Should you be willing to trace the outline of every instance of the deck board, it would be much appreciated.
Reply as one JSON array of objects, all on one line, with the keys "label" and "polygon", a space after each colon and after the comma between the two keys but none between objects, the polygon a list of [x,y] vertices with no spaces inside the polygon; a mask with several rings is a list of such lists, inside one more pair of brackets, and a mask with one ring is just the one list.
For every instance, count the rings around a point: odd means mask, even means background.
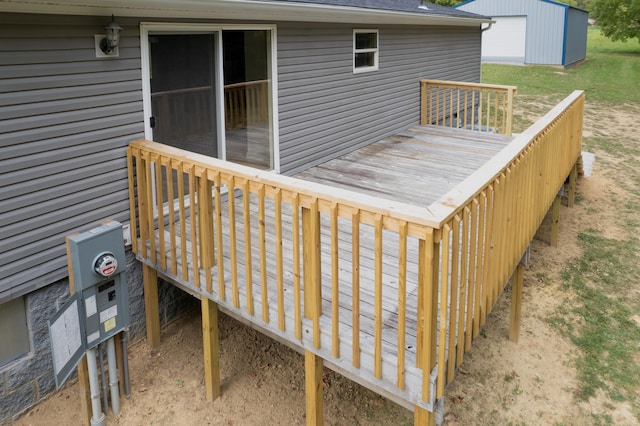
[{"label": "deck board", "polygon": [[399,134],[394,135],[297,174],[298,178],[364,193],[378,197],[425,207],[437,200],[483,165],[514,138],[508,136],[460,129],[429,126],[413,127]]}]

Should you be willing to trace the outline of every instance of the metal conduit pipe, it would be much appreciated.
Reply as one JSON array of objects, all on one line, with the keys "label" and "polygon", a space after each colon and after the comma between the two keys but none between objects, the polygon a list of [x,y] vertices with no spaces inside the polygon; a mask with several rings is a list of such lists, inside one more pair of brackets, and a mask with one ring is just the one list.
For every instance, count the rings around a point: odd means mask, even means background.
[{"label": "metal conduit pipe", "polygon": [[113,336],[107,340],[107,356],[108,364],[109,382],[111,398],[111,404],[113,413],[116,417],[119,413],[120,404],[119,401],[119,395],[118,380],[116,360],[115,345]]},{"label": "metal conduit pipe", "polygon": [[102,387],[103,406],[104,414],[108,413],[109,405],[108,400],[107,387],[107,383],[105,375],[104,362],[104,345],[100,344],[98,347],[99,358],[100,370],[100,375]]},{"label": "metal conduit pipe", "polygon": [[91,398],[92,411],[91,426],[104,426],[105,422],[105,416],[101,409],[100,392],[98,381],[98,374],[96,362],[96,353],[95,349],[88,349],[86,353],[87,360],[89,381]]}]

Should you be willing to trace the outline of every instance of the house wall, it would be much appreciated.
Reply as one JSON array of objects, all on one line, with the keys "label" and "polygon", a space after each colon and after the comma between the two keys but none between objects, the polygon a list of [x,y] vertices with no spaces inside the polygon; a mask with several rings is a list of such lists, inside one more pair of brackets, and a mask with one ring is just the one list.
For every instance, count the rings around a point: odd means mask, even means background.
[{"label": "house wall", "polygon": [[[387,136],[419,122],[419,80],[423,78],[468,81],[480,81],[480,28],[411,27],[405,28],[382,26],[378,27],[343,25],[300,24],[296,25],[278,25],[279,102],[281,171],[286,174],[292,174]],[[379,71],[352,74],[352,28],[379,29]]]},{"label": "house wall", "polygon": [[[126,31],[122,40],[119,58],[99,59],[95,55],[94,36],[108,22],[108,18],[0,14],[0,169],[3,173],[0,182],[0,303],[35,290],[67,276],[64,237],[70,233],[89,229],[107,218],[123,221],[128,219],[127,169],[125,159],[127,142],[143,136],[139,38],[135,29]],[[135,28],[131,21],[124,21],[122,25]]]},{"label": "house wall", "polygon": [[563,65],[565,17],[565,6],[543,0],[473,0],[456,7],[459,9],[491,17],[510,16],[527,16],[527,33],[525,63],[530,64],[546,64]]},{"label": "house wall", "polygon": [[[25,296],[31,352],[0,368],[0,425],[10,420],[47,395],[54,387],[46,322],[68,297],[67,265],[64,236],[85,230],[108,218],[128,222],[129,212],[126,153],[127,142],[144,136],[140,59],[139,18],[117,19],[123,30],[119,58],[96,58],[94,40],[110,17],[54,16],[0,13],[0,260],[0,303]],[[283,173],[291,174],[391,134],[419,122],[419,78],[478,81],[480,77],[480,29],[380,26],[380,71],[354,75],[352,71],[352,27],[348,25],[277,23],[281,162]],[[144,329],[144,310],[139,265],[127,251],[133,340],[142,336]],[[194,300],[170,285],[161,285],[159,294],[163,324],[191,307]]]},{"label": "house wall", "polygon": [[[0,303],[19,297],[24,297],[30,348],[28,354],[0,367],[0,425],[11,424],[15,417],[47,396],[55,387],[47,321],[70,296],[64,236],[70,233],[89,229],[108,218],[124,221],[128,220],[128,189],[125,155],[128,142],[143,135],[139,39],[136,20],[118,20],[126,29],[121,45],[119,58],[95,59],[94,34],[100,32],[109,18],[24,15],[0,14]],[[140,265],[127,249],[127,270],[129,287],[131,320],[129,339],[135,341],[143,337],[145,325]],[[161,324],[165,324],[196,305],[197,301],[172,285],[160,282],[159,290]]]},{"label": "house wall", "polygon": [[564,65],[571,65],[583,60],[586,58],[586,51],[588,24],[588,12],[578,9],[568,8],[567,25],[567,31],[565,43],[565,52]]}]

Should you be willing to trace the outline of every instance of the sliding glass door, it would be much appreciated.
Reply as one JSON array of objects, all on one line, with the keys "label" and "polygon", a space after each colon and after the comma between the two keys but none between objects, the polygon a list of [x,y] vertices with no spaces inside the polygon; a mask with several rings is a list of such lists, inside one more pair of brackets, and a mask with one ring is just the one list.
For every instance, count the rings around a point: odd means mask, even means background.
[{"label": "sliding glass door", "polygon": [[272,76],[272,30],[256,29],[229,29],[188,31],[188,26],[179,31],[173,30],[151,29],[147,32],[150,105],[149,129],[153,140],[190,151],[266,170],[275,169],[274,148]]}]

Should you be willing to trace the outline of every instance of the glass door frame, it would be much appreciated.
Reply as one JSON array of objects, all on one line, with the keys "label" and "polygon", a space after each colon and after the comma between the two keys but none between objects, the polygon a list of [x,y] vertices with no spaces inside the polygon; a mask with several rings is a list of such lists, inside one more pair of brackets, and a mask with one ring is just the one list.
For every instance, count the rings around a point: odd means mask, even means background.
[{"label": "glass door frame", "polygon": [[156,34],[193,34],[214,33],[216,43],[215,56],[216,113],[218,150],[220,159],[226,160],[225,122],[223,64],[223,50],[222,31],[227,30],[264,30],[270,32],[270,67],[271,81],[269,97],[270,102],[269,115],[269,123],[272,130],[270,150],[273,156],[273,172],[280,173],[279,136],[278,118],[277,53],[277,29],[275,25],[223,24],[188,23],[152,22],[141,22],[140,28],[141,65],[144,127],[145,139],[152,140],[153,131],[150,124],[152,115],[150,77],[149,36]]}]

